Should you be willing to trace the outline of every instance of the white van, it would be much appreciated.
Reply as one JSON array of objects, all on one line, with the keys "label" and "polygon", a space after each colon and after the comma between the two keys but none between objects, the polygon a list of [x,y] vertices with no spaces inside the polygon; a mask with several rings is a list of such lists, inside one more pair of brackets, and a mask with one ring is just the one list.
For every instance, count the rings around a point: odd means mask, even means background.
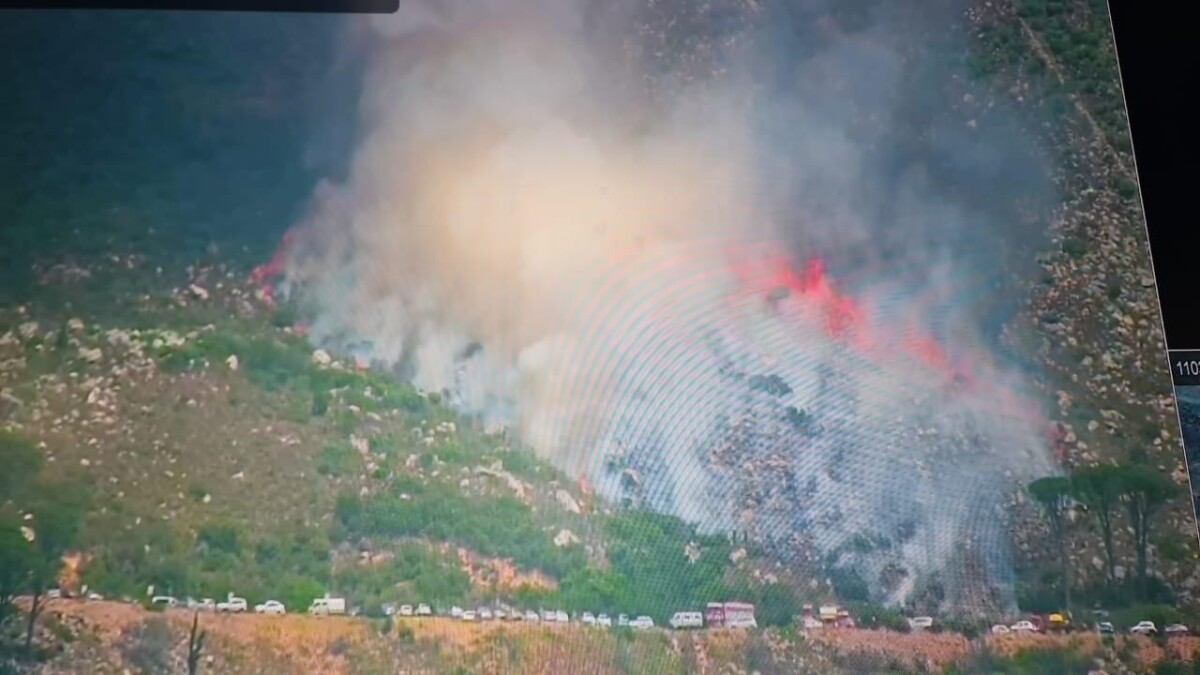
[{"label": "white van", "polygon": [[674,629],[699,628],[703,627],[703,616],[701,612],[693,611],[682,611],[674,613],[669,622],[670,626]]},{"label": "white van", "polygon": [[338,615],[345,614],[346,610],[344,598],[333,597],[326,595],[325,597],[314,599],[307,612],[314,615],[327,615],[334,614]]}]

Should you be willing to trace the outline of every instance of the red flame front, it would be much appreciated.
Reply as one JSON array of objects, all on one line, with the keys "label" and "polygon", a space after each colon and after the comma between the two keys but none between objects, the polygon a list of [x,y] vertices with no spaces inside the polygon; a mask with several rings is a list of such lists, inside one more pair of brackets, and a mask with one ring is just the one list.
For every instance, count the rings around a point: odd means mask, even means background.
[{"label": "red flame front", "polygon": [[[825,261],[818,257],[811,258],[799,269],[786,257],[774,254],[759,261],[734,263],[731,269],[742,284],[744,296],[763,297],[779,301],[776,306],[779,311],[807,318],[820,324],[830,337],[847,342],[862,353],[877,358],[906,356],[944,373],[954,382],[970,385],[973,381],[968,373],[954,365],[944,347],[932,335],[916,326],[912,320],[899,341],[888,337],[870,319],[868,313],[856,299],[840,290],[829,275]],[[779,291],[787,291],[783,297],[779,296]]]},{"label": "red flame front", "polygon": [[253,285],[259,286],[261,299],[268,305],[274,305],[274,295],[275,291],[274,280],[284,273],[289,256],[295,240],[296,230],[290,229],[285,232],[281,242],[272,258],[266,263],[253,269],[248,281]]}]

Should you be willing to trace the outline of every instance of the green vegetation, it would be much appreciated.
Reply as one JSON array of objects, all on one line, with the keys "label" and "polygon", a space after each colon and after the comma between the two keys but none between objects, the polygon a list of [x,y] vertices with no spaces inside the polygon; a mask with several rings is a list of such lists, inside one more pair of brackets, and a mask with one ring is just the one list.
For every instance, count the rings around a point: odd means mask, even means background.
[{"label": "green vegetation", "polygon": [[[156,593],[220,599],[235,590],[253,604],[268,599],[278,599],[291,609],[303,607],[326,590],[330,577],[330,544],[322,531],[309,528],[281,526],[272,534],[251,538],[234,524],[223,521],[214,521],[201,526],[194,537],[174,529],[166,522],[151,522],[125,531],[119,538],[103,534],[94,549],[98,555],[85,569],[83,582],[107,596],[143,598],[148,586],[153,586]],[[111,524],[92,519],[96,532],[111,532]]]},{"label": "green vegetation", "polygon": [[856,602],[849,605],[848,609],[855,618],[858,625],[864,628],[873,629],[885,629],[905,633],[909,632],[910,626],[906,617],[896,608],[868,603]]},{"label": "green vegetation", "polygon": [[469,548],[483,555],[513,559],[521,568],[542,570],[554,576],[561,576],[583,565],[585,554],[576,546],[560,548],[554,545],[552,538],[535,520],[531,509],[519,500],[508,496],[468,499],[455,486],[443,483],[422,483],[416,479],[402,478],[393,483],[391,493],[364,499],[348,493],[338,499],[336,513],[343,537],[425,537],[433,540],[453,542]]},{"label": "green vegetation", "polygon": [[1119,85],[1120,79],[1106,3],[1101,0],[1074,2],[1067,0],[1021,0],[1016,3],[1018,13],[1043,43],[1061,69],[1066,85],[1078,94],[1110,144],[1119,151],[1126,152],[1131,148]]},{"label": "green vegetation", "polygon": [[336,443],[327,446],[318,457],[317,471],[322,475],[337,477],[354,473],[359,466],[358,453],[347,443]]},{"label": "green vegetation", "polygon": [[[1158,580],[1150,577],[1147,565],[1149,543],[1156,518],[1166,504],[1178,494],[1179,489],[1169,477],[1144,464],[1103,464],[1082,468],[1067,477],[1041,478],[1028,486],[1028,491],[1041,506],[1054,540],[1055,551],[1067,551],[1073,527],[1067,517],[1067,511],[1075,504],[1082,505],[1099,531],[1104,552],[1105,574],[1103,587],[1084,589],[1089,601],[1110,607],[1122,607],[1133,601],[1145,602],[1169,597],[1169,590]],[[1059,606],[1071,608],[1073,586],[1068,562],[1064,558],[1059,561],[1057,573],[1044,575],[1036,584],[1025,583],[1018,591],[1025,609],[1051,609]],[[1122,509],[1127,513],[1129,526],[1134,536],[1134,578],[1119,583],[1116,574],[1118,555],[1113,535],[1121,525],[1120,518]]]},{"label": "green vegetation", "polygon": [[[1006,19],[986,23],[975,33],[980,46],[970,51],[967,65],[976,78],[987,78],[1003,73],[1034,88],[1025,99],[1043,102],[1045,119],[1067,120],[1076,113],[1076,98],[1097,126],[1105,141],[1119,153],[1128,153],[1132,148],[1120,88],[1120,80],[1107,8],[1103,0],[1020,0],[1014,3],[1019,21]],[[1129,177],[1119,177],[1113,187],[1122,199],[1130,200],[1137,196],[1137,186]],[[1064,251],[1075,258],[1083,252],[1079,246],[1069,243],[1064,245]]]},{"label": "green vegetation", "polygon": [[471,587],[470,580],[465,571],[460,568],[452,555],[438,552],[423,544],[412,542],[402,544],[391,558],[381,563],[371,564],[352,564],[334,574],[334,585],[338,592],[346,594],[365,606],[370,613],[378,613],[383,602],[411,602],[416,598],[438,607],[446,607],[464,602]]},{"label": "green vegetation", "polygon": [[332,392],[339,391],[347,404],[356,406],[364,412],[382,412],[400,410],[412,413],[424,413],[430,411],[430,403],[410,385],[376,373],[322,367],[312,362],[312,348],[300,337],[288,336],[244,334],[233,330],[223,330],[201,334],[180,346],[163,346],[157,355],[165,369],[185,370],[223,362],[231,356],[237,356],[240,368],[252,382],[267,392],[306,396],[310,402],[304,407],[314,416],[324,415],[332,403]]},{"label": "green vegetation", "polygon": [[[1067,551],[1067,535],[1068,511],[1071,505],[1072,486],[1069,478],[1055,476],[1037,480],[1030,484],[1028,490],[1041,507],[1050,527],[1056,550]],[[1064,555],[1060,560],[1060,570],[1064,599],[1064,605],[1068,610],[1072,607],[1070,590],[1072,586],[1071,565]]]},{"label": "green vegetation", "polygon": [[[63,565],[63,555],[74,547],[79,538],[83,519],[91,498],[90,486],[75,476],[53,477],[44,472],[41,451],[29,440],[9,432],[0,432],[0,465],[5,467],[5,476],[0,482],[0,635],[7,635],[6,624],[17,615],[12,600],[19,594],[30,595],[31,603],[27,616],[23,652],[28,657],[33,655],[33,644],[37,619],[43,609],[46,592],[55,586]],[[0,652],[13,651],[12,645],[0,645]]]}]

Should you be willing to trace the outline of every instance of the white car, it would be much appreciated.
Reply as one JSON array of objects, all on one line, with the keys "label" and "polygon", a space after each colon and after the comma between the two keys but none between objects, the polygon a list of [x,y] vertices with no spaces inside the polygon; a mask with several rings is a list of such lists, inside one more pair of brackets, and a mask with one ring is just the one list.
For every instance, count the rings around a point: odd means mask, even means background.
[{"label": "white car", "polygon": [[476,621],[477,616],[475,610],[466,610],[461,612],[460,617],[462,621],[472,622]]},{"label": "white car", "polygon": [[216,606],[217,604],[213,598],[205,598],[200,600],[196,608],[201,611],[207,611],[209,612],[216,611]]},{"label": "white car", "polygon": [[398,612],[400,616],[409,617],[414,615],[414,607],[411,605],[400,605]]},{"label": "white car", "polygon": [[1027,620],[1023,620],[1017,622],[1011,626],[1011,631],[1018,633],[1033,633],[1038,632],[1037,627],[1031,622]]},{"label": "white car", "polygon": [[1115,635],[1115,629],[1112,623],[1107,621],[1102,621],[1097,624],[1097,632],[1102,635]]},{"label": "white car", "polygon": [[454,618],[459,618],[463,615],[463,610],[457,606],[452,606],[450,612],[450,616]]},{"label": "white car", "polygon": [[246,612],[248,608],[248,604],[246,599],[238,597],[231,597],[226,601],[218,603],[216,607],[219,612],[228,612],[237,613]]},{"label": "white car", "polygon": [[493,614],[495,619],[501,621],[505,620],[508,616],[507,611],[501,608],[497,608]]},{"label": "white car", "polygon": [[617,625],[620,627],[626,627],[630,625],[630,621],[628,615],[624,614],[619,614],[617,620]]},{"label": "white car", "polygon": [[596,624],[596,617],[590,612],[584,612],[581,617],[581,621],[584,625],[593,626]]},{"label": "white car", "polygon": [[489,621],[493,619],[493,615],[492,611],[488,608],[480,608],[477,610],[477,614],[480,621]]},{"label": "white car", "polygon": [[167,608],[171,608],[175,607],[179,604],[177,599],[171,596],[154,596],[151,601],[151,604],[155,606],[163,606]]},{"label": "white car", "polygon": [[628,623],[631,628],[644,630],[645,629],[649,629],[654,627],[654,623],[651,617],[644,615],[642,615]]},{"label": "white car", "polygon": [[86,598],[91,601],[101,601],[105,598],[100,594],[93,591],[87,592]]},{"label": "white car", "polygon": [[286,613],[286,608],[281,602],[273,600],[269,600],[261,604],[255,605],[255,613],[275,615],[282,615]]},{"label": "white car", "polygon": [[1129,630],[1131,634],[1149,635],[1157,633],[1157,629],[1154,623],[1150,621],[1141,621]]},{"label": "white car", "polygon": [[57,588],[52,588],[54,589],[49,589],[46,593],[46,599],[59,599],[63,597],[63,594],[61,590]]},{"label": "white car", "polygon": [[1009,627],[1002,624],[998,624],[991,627],[991,633],[996,635],[1005,634],[1009,634],[1011,631]]},{"label": "white car", "polygon": [[606,614],[599,614],[596,619],[596,625],[603,627],[612,627],[612,621],[610,617]]},{"label": "white car", "polygon": [[426,604],[419,604],[416,609],[416,616],[432,616],[432,610],[430,606]]},{"label": "white car", "polygon": [[1164,633],[1167,635],[1187,635],[1190,633],[1190,629],[1186,625],[1178,623],[1168,625],[1164,629]]},{"label": "white car", "polygon": [[554,613],[554,620],[560,623],[569,623],[570,619],[568,614],[565,611],[559,610]]},{"label": "white car", "polygon": [[539,622],[540,618],[538,613],[532,610],[525,611],[525,621],[534,623]]},{"label": "white car", "polygon": [[927,630],[932,628],[934,622],[932,617],[926,616],[916,617],[909,620],[910,627],[914,630]]}]

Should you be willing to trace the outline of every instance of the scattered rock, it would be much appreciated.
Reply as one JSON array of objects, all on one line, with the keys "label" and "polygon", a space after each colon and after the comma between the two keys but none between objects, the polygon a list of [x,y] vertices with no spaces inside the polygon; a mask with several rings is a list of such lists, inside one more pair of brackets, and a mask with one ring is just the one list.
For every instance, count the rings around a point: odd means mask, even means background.
[{"label": "scattered rock", "polygon": [[78,318],[71,318],[66,325],[69,332],[76,333],[82,333],[85,328],[84,322]]},{"label": "scattered rock", "polygon": [[239,360],[236,354],[231,354],[226,360],[226,364],[231,371],[237,371],[239,367]]},{"label": "scattered rock", "polygon": [[571,513],[577,514],[581,513],[581,508],[577,502],[570,493],[563,489],[560,489],[555,492],[556,499],[561,507],[565,510]]},{"label": "scattered rock", "polygon": [[577,543],[581,540],[571,531],[564,528],[556,534],[553,540],[555,545],[560,548]]},{"label": "scattered rock", "polygon": [[332,361],[331,357],[324,349],[318,349],[313,351],[312,356],[312,362],[317,365],[323,367],[329,366]]},{"label": "scattered rock", "polygon": [[740,548],[730,553],[729,559],[731,563],[736,564],[746,558],[748,554],[746,548]]},{"label": "scattered rock", "polygon": [[362,455],[368,455],[370,450],[369,446],[369,442],[365,437],[361,437],[354,435],[350,435],[350,445]]},{"label": "scattered rock", "polygon": [[196,284],[192,284],[189,289],[193,297],[202,301],[208,300],[209,296],[209,292],[204,288]]},{"label": "scattered rock", "polygon": [[21,323],[18,328],[18,332],[21,338],[27,340],[35,336],[38,331],[38,323],[35,321]]}]

